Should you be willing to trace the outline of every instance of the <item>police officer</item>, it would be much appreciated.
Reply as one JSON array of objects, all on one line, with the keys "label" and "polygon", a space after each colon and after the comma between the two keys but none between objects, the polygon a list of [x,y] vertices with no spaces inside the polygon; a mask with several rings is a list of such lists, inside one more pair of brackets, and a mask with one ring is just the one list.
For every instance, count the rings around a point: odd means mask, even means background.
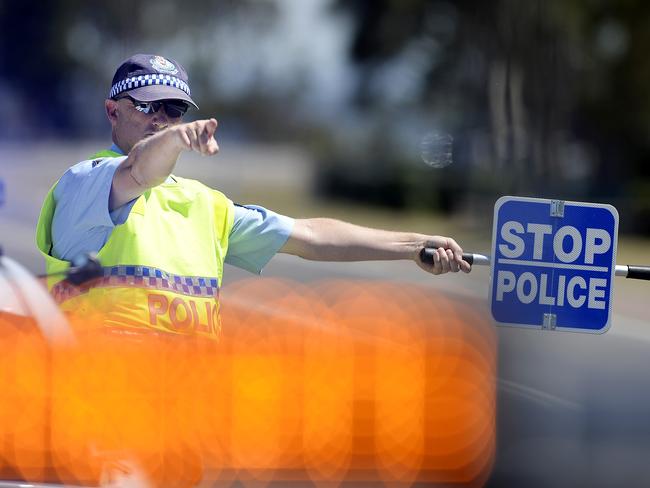
[{"label": "police officer", "polygon": [[[50,190],[43,206],[37,230],[37,244],[45,257],[49,274],[62,271],[80,254],[96,251],[103,267],[103,277],[80,286],[54,279],[50,281],[51,292],[64,309],[80,312],[100,310],[108,324],[137,328],[150,328],[177,333],[193,332],[212,336],[219,335],[218,294],[222,281],[224,262],[258,273],[278,251],[312,260],[331,261],[388,260],[408,259],[415,261],[423,270],[435,274],[470,270],[469,264],[462,260],[462,248],[452,238],[372,229],[326,218],[293,219],[258,206],[241,206],[233,203],[223,194],[200,183],[172,174],[181,151],[194,151],[206,156],[214,156],[219,149],[215,136],[217,122],[213,117],[184,124],[183,116],[190,107],[198,108],[191,95],[187,73],[178,62],[157,55],[137,54],[124,61],[116,71],[105,107],[112,130],[113,147],[71,167]],[[436,249],[431,265],[420,260],[420,251],[425,247]]]}]

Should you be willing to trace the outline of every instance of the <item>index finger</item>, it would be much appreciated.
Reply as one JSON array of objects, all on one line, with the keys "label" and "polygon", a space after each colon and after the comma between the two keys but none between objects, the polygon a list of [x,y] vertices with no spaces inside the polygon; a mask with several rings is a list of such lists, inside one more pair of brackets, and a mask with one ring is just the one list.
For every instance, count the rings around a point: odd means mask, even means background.
[{"label": "index finger", "polygon": [[462,260],[463,251],[460,245],[452,238],[447,238],[447,248],[451,250],[454,254],[454,257],[456,261],[460,264]]},{"label": "index finger", "polygon": [[204,125],[204,131],[210,136],[212,136],[215,132],[218,125],[217,119],[211,118],[206,121],[205,127]]}]

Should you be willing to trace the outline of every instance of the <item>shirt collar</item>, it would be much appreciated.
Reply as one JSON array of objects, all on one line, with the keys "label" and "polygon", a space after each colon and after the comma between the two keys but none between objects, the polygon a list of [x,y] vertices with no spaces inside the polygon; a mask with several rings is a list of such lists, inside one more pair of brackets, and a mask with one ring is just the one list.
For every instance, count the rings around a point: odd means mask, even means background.
[{"label": "shirt collar", "polygon": [[110,146],[110,151],[115,152],[119,154],[124,155],[123,151],[115,144],[112,144],[111,148]]}]

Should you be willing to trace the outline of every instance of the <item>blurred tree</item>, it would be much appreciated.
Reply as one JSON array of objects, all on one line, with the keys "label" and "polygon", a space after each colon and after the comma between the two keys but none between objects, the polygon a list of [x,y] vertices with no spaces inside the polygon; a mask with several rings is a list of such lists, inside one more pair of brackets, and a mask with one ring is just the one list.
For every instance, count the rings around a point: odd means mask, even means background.
[{"label": "blurred tree", "polygon": [[[345,148],[341,176],[384,178],[390,192],[405,192],[391,199],[405,205],[428,198],[431,204],[453,208],[456,195],[482,195],[479,204],[505,193],[603,200],[615,203],[624,216],[634,216],[636,228],[650,233],[650,64],[645,51],[650,42],[650,3],[640,0],[497,0],[490,2],[472,0],[331,0],[332,9],[351,21],[353,34],[348,53],[358,75],[353,107],[331,120],[319,137],[319,144],[327,143],[326,131],[336,132],[353,142]],[[250,66],[245,91],[228,100],[218,97],[220,60],[248,57],[252,39],[262,43],[273,30],[281,28],[278,18],[292,11],[288,0],[145,0],[135,3],[128,0],[0,0],[0,113],[7,122],[0,130],[0,138],[22,133],[24,137],[97,135],[106,131],[100,107],[116,64],[134,52],[161,51],[182,61],[192,74],[194,90],[208,95],[201,109],[244,120],[257,136],[293,133],[299,139],[308,125],[304,113],[298,118],[304,75],[301,64],[282,64],[297,70],[290,86],[272,86]],[[454,135],[454,165],[435,172],[413,165],[418,136],[428,129],[440,129]],[[224,38],[246,29],[245,36],[226,47],[238,53],[224,58]],[[432,185],[437,185],[441,199],[430,197]],[[282,112],[283,125],[272,114]],[[632,228],[626,217],[621,228]],[[380,190],[376,201],[387,200]],[[351,193],[362,195],[357,187]]]},{"label": "blurred tree", "polygon": [[[193,87],[205,84],[205,65],[210,63],[210,53],[205,52],[206,39],[218,23],[254,10],[256,14],[272,17],[273,1],[227,0],[207,2],[200,0],[184,0],[183,5],[173,0],[145,0],[138,2],[127,0],[43,0],[0,0],[0,95],[14,99],[17,108],[13,110],[0,104],[0,114],[10,114],[15,117],[14,124],[22,125],[21,136],[27,138],[50,136],[90,136],[106,130],[101,106],[116,66],[124,59],[135,52],[166,52],[171,57],[178,57],[193,75]],[[0,130],[0,136],[16,133]]]},{"label": "blurred tree", "polygon": [[[401,120],[399,113],[417,107],[456,137],[455,166],[463,177],[464,185],[455,181],[453,190],[474,194],[486,189],[489,199],[505,193],[609,200],[638,218],[649,208],[649,144],[650,64],[644,52],[649,40],[649,3],[638,0],[612,2],[572,0],[529,1],[499,0],[494,2],[429,0],[337,0],[335,7],[349,11],[356,19],[356,31],[349,55],[362,71],[355,101],[361,110]],[[400,87],[378,83],[389,66],[407,55],[422,75],[422,83],[405,98],[386,96]],[[622,227],[631,228],[629,219]],[[429,174],[428,182],[437,178]]]},{"label": "blurred tree", "polygon": [[[51,21],[57,18],[57,10],[54,2],[25,2],[5,0],[0,4],[0,68],[0,80],[5,84],[3,96],[9,96],[14,93],[25,96],[25,102],[22,107],[23,116],[37,125],[36,130],[41,132],[49,126],[67,127],[65,113],[60,111],[60,100],[57,94],[62,90],[62,74],[67,68],[66,63],[61,63],[60,38],[56,29],[56,23]],[[8,125],[13,122],[5,121]]]}]

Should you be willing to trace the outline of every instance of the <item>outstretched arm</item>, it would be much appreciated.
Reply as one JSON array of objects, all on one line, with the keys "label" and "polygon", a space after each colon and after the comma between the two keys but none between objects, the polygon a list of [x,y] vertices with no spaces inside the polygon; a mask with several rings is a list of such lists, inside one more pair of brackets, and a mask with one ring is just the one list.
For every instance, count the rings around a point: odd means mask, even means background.
[{"label": "outstretched arm", "polygon": [[[469,272],[472,267],[462,259],[462,248],[451,238],[440,236],[431,236],[415,233],[395,232],[363,227],[337,220],[325,218],[296,219],[292,233],[280,252],[295,255],[309,260],[332,261],[400,260],[404,259],[413,260],[424,270],[434,274],[462,271]],[[432,265],[423,262],[420,258],[420,252],[424,247],[436,249]]]},{"label": "outstretched arm", "polygon": [[109,203],[110,210],[117,208],[141,195],[147,190],[164,182],[173,170],[181,152],[185,150],[192,150],[204,155],[213,155],[217,153],[219,148],[214,137],[218,122],[214,119],[207,119],[172,126],[142,140],[135,145],[127,157],[116,171],[113,180]]}]

